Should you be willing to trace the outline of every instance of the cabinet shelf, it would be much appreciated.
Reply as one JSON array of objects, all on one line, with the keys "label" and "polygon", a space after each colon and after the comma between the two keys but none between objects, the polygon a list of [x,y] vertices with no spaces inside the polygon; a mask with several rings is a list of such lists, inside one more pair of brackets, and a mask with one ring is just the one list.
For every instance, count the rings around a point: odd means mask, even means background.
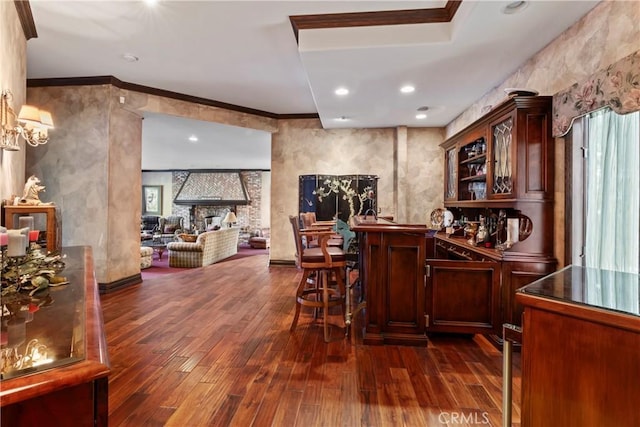
[{"label": "cabinet shelf", "polygon": [[462,165],[471,164],[482,164],[486,162],[486,153],[482,153],[484,154],[477,155],[460,161],[461,166]]},{"label": "cabinet shelf", "polygon": [[468,177],[462,178],[459,180],[462,182],[485,182],[486,180],[486,174],[482,175],[476,175]]},{"label": "cabinet shelf", "polygon": [[507,208],[513,208],[518,202],[514,199],[501,199],[495,200],[479,199],[474,200],[469,200],[447,201],[444,202],[444,206],[448,208],[487,208],[492,209]]}]

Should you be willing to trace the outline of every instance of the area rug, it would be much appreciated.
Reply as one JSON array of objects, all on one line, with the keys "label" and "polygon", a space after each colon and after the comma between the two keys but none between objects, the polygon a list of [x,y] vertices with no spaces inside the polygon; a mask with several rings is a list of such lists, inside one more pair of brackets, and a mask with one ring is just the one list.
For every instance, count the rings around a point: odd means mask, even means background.
[{"label": "area rug", "polygon": [[[143,280],[152,279],[156,277],[183,272],[184,271],[193,270],[193,268],[181,268],[169,267],[168,253],[165,252],[159,261],[157,253],[153,254],[152,264],[149,268],[141,270],[141,275]],[[241,258],[258,255],[264,255],[269,253],[269,249],[254,249],[247,245],[240,245],[238,248],[238,253],[219,262],[225,262]]]}]

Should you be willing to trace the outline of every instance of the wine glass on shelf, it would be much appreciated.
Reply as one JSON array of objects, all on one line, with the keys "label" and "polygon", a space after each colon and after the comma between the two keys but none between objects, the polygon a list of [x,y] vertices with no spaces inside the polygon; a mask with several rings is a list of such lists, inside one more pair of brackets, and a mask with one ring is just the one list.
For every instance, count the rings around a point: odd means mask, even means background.
[{"label": "wine glass on shelf", "polygon": [[486,183],[482,182],[483,183],[477,183],[478,185],[475,191],[476,199],[485,199],[486,197]]},{"label": "wine glass on shelf", "polygon": [[467,166],[469,170],[469,177],[470,177],[474,176],[477,172],[476,173],[477,167],[477,165],[472,163],[469,163]]}]

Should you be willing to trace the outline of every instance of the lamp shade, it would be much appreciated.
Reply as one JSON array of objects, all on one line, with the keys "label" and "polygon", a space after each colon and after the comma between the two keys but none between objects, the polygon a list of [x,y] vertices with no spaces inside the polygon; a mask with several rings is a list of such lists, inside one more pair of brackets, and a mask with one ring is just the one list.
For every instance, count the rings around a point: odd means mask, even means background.
[{"label": "lamp shade", "polygon": [[237,222],[237,218],[234,212],[231,211],[227,213],[223,221],[225,223],[232,224],[230,223],[235,223]]},{"label": "lamp shade", "polygon": [[27,105],[23,105],[20,110],[19,116],[18,117],[18,121],[26,124],[30,124],[39,127],[41,123],[40,120],[41,120],[40,113],[39,109],[35,107]]}]

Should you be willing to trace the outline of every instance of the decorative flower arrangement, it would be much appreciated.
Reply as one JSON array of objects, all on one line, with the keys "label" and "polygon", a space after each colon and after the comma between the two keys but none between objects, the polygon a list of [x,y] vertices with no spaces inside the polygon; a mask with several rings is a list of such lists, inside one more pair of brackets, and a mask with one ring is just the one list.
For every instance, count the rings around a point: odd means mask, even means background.
[{"label": "decorative flower arrangement", "polygon": [[2,304],[5,305],[9,299],[21,297],[14,295],[20,293],[26,293],[30,296],[51,286],[59,286],[69,283],[65,277],[57,275],[66,267],[61,254],[57,252],[50,253],[45,255],[37,245],[32,245],[24,256],[11,257],[7,256],[4,247],[2,250],[0,277],[1,283],[1,288]]}]

